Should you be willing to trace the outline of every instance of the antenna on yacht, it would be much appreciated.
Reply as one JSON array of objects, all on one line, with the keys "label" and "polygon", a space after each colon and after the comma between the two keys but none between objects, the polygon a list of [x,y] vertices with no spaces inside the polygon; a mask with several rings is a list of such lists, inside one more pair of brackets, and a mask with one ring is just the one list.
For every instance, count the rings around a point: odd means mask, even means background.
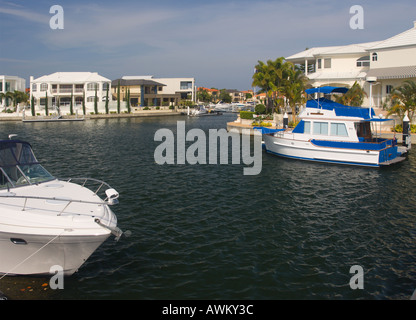
[{"label": "antenna on yacht", "polygon": [[19,136],[16,134],[9,134],[9,136],[8,136],[10,140],[13,138]]}]

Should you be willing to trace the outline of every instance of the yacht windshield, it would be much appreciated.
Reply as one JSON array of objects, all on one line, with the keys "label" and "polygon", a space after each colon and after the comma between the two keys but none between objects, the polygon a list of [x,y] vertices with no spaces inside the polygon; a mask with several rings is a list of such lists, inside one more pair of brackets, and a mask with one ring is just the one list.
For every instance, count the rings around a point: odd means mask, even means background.
[{"label": "yacht windshield", "polygon": [[0,141],[0,165],[1,169],[0,182],[0,188],[6,188],[31,184],[34,184],[55,179],[52,175],[38,163],[32,151],[31,147],[28,143],[20,141],[11,141],[7,140],[5,141]]}]

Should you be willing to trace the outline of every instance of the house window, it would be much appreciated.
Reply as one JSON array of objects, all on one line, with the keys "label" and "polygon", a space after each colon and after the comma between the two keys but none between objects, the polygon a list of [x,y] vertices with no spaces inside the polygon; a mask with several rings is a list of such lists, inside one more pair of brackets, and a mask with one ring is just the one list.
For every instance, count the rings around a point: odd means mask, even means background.
[{"label": "house window", "polygon": [[72,84],[61,84],[59,87],[59,92],[62,93],[71,93],[73,89],[73,88]]},{"label": "house window", "polygon": [[95,100],[95,96],[91,96],[87,97],[87,102],[94,102]]},{"label": "house window", "polygon": [[180,89],[183,90],[191,89],[192,87],[192,82],[185,81],[181,81],[180,84]]},{"label": "house window", "polygon": [[378,61],[378,57],[377,53],[373,53],[372,56],[372,61]]},{"label": "house window", "polygon": [[342,136],[347,137],[348,135],[346,127],[344,123],[331,123],[331,135],[334,136]]},{"label": "house window", "polygon": [[82,93],[84,89],[84,85],[82,84],[76,84],[75,87],[75,92],[78,93]]},{"label": "house window", "polygon": [[96,88],[98,91],[98,83],[88,83],[87,86],[87,91],[95,91]]},{"label": "house window", "polygon": [[32,85],[32,92],[37,92],[37,85],[38,84],[34,83]]},{"label": "house window", "polygon": [[393,88],[393,86],[391,85],[386,85],[386,94],[390,94]]},{"label": "house window", "polygon": [[109,83],[103,83],[102,89],[103,91],[107,91],[109,88]]},{"label": "house window", "polygon": [[324,68],[331,68],[331,58],[326,58],[328,59],[324,59]]},{"label": "house window", "polygon": [[40,86],[40,91],[42,92],[47,91],[48,85],[46,83],[42,83]]},{"label": "house window", "polygon": [[318,69],[321,69],[322,67],[322,59],[318,59],[317,61]]},{"label": "house window", "polygon": [[314,122],[313,127],[313,133],[319,135],[328,135],[328,123],[326,122]]},{"label": "house window", "polygon": [[370,56],[364,56],[360,58],[359,58],[356,63],[357,67],[366,67],[370,66]]}]

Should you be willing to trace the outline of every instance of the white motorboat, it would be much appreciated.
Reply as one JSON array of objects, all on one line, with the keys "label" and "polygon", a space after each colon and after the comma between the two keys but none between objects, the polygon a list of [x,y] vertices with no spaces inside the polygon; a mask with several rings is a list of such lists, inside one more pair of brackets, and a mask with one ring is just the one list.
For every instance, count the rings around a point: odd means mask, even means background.
[{"label": "white motorboat", "polygon": [[194,108],[191,110],[188,106],[188,110],[187,112],[188,116],[197,117],[204,116],[217,115],[221,115],[222,113],[222,112],[210,109],[208,109],[203,105],[199,105]]},{"label": "white motorboat", "polygon": [[[384,139],[373,135],[370,124],[392,120],[376,118],[372,108],[352,107],[343,105],[326,98],[320,98],[316,99],[308,100],[306,106],[299,115],[300,121],[294,129],[281,129],[269,131],[263,130],[263,138],[266,152],[288,158],[322,162],[353,165],[378,167],[400,162],[406,158],[402,156],[407,153],[410,147],[398,146],[396,139]],[[309,94],[318,94],[346,93],[349,89],[340,87],[323,87],[305,90]]]},{"label": "white motorboat", "polygon": [[[75,273],[94,251],[112,234],[118,239],[123,232],[117,227],[117,218],[108,205],[117,204],[118,193],[105,182],[89,178],[63,179],[58,179],[52,176],[37,160],[29,143],[19,140],[0,140],[0,274],[6,275],[38,275],[51,273],[51,267],[59,266],[66,276]],[[97,187],[91,190],[88,186]],[[100,196],[102,192],[106,196]]]}]

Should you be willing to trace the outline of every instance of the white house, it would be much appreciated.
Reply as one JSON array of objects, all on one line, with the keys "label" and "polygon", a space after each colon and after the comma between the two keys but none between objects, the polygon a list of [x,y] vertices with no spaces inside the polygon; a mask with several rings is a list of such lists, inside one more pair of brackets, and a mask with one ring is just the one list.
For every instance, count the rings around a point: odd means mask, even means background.
[{"label": "white house", "polygon": [[94,109],[94,103],[96,94],[100,109],[102,109],[107,95],[107,89],[111,97],[111,80],[104,77],[95,72],[57,72],[52,74],[43,76],[35,79],[31,75],[30,80],[30,99],[34,96],[35,110],[44,110],[47,96],[49,110],[52,111],[59,104],[61,113],[68,113],[70,104],[72,99],[74,111],[80,110],[84,96],[86,109],[91,113]]},{"label": "white house", "polygon": [[[17,91],[25,92],[26,86],[26,80],[22,78],[16,76],[0,75],[0,93],[4,94],[8,92],[12,92]],[[1,107],[4,107],[4,104],[7,104],[6,99],[1,99],[0,102]]]},{"label": "white house", "polygon": [[[342,46],[320,47],[311,48],[288,57],[286,60],[304,67],[310,84],[314,87],[326,85],[343,86],[352,86],[356,80],[364,89],[369,97],[365,99],[363,106],[370,105],[370,85],[371,87],[371,106],[380,108],[393,87],[401,84],[406,79],[416,80],[416,21],[412,28],[402,33],[385,40],[366,43],[353,44]],[[367,82],[370,78],[373,82]]]}]

